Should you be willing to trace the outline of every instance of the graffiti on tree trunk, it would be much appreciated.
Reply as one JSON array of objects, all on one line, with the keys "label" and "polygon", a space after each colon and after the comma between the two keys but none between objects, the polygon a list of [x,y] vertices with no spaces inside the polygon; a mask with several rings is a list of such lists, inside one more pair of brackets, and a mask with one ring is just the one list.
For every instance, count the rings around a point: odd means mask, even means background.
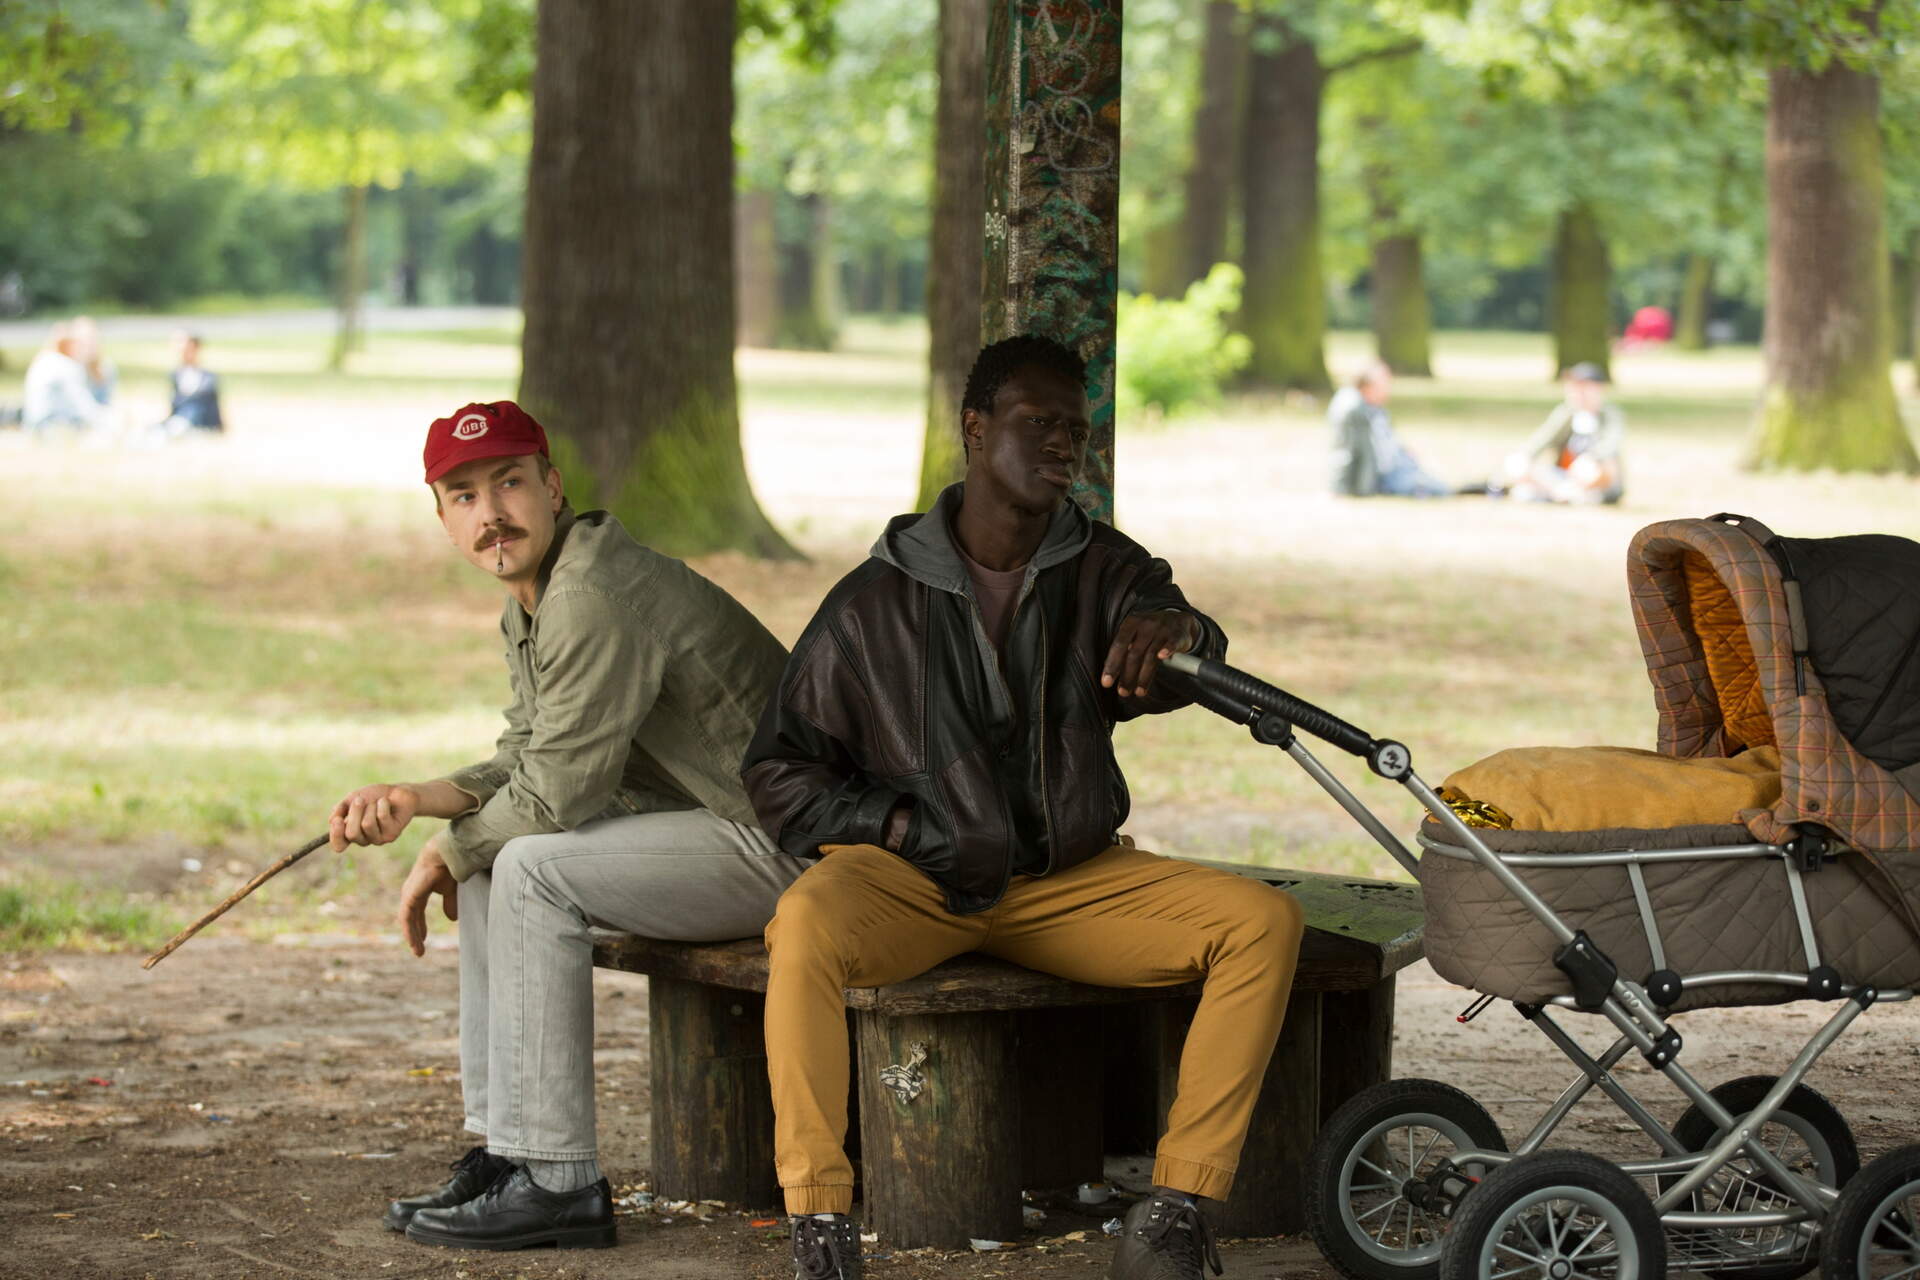
[{"label": "graffiti on tree trunk", "polygon": [[1087,361],[1092,430],[1086,463],[1073,495],[1096,519],[1113,520],[1114,343],[1119,157],[1121,6],[1118,0],[995,0],[988,33],[986,272],[982,339],[989,342],[1020,333],[1045,334],[1075,349]]}]

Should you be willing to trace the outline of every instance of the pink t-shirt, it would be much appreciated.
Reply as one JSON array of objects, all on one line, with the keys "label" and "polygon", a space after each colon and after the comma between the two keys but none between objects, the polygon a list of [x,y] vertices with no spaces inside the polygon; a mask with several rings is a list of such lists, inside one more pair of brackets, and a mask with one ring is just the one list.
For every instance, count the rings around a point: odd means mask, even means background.
[{"label": "pink t-shirt", "polygon": [[956,549],[967,569],[975,597],[980,607],[986,632],[997,651],[1002,650],[1027,573],[1026,564],[1004,572],[981,566],[959,548],[956,540]]}]

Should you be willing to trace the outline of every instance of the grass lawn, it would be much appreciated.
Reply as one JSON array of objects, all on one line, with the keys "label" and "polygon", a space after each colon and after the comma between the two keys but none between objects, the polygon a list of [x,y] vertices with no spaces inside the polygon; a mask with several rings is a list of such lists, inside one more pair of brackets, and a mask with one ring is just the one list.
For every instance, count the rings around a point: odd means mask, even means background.
[{"label": "grass lawn", "polygon": [[[336,796],[365,781],[429,776],[487,753],[506,697],[494,590],[448,549],[417,476],[424,424],[461,402],[512,394],[518,363],[514,331],[486,328],[375,336],[348,376],[320,374],[326,336],[277,334],[209,343],[208,363],[223,375],[231,435],[162,449],[34,444],[0,432],[13,498],[0,543],[0,886],[0,949],[87,937],[144,943],[223,894],[232,878],[317,831]],[[1735,509],[1792,533],[1920,532],[1912,479],[1746,474],[1737,463],[1761,368],[1756,351],[1735,347],[1697,356],[1632,352],[1616,368],[1629,425],[1629,497],[1619,508],[1568,511],[1470,500],[1341,502],[1326,494],[1325,432],[1317,405],[1270,397],[1238,397],[1210,416],[1121,428],[1118,501],[1123,528],[1172,561],[1188,595],[1225,625],[1235,661],[1370,729],[1406,741],[1430,781],[1503,746],[1652,742],[1652,704],[1624,594],[1622,564],[1631,533],[1652,520]],[[788,640],[916,487],[924,335],[915,325],[859,323],[837,354],[742,351],[739,361],[749,467],[767,511],[813,559],[798,569],[718,555],[698,562]],[[1392,865],[1296,768],[1219,720],[1195,711],[1120,728],[1140,843],[1171,852],[1384,874]],[[1553,404],[1544,339],[1534,335],[1440,335],[1435,380],[1401,380],[1393,408],[1405,438],[1436,470],[1457,481],[1486,475]],[[316,857],[220,926],[257,931],[374,926],[424,830],[389,849]],[[166,344],[112,345],[131,422],[162,415]],[[1345,771],[1402,828],[1416,816],[1403,793]],[[0,402],[16,401],[28,350],[6,350]],[[1363,335],[1335,335],[1332,364],[1351,369],[1366,351]]]}]

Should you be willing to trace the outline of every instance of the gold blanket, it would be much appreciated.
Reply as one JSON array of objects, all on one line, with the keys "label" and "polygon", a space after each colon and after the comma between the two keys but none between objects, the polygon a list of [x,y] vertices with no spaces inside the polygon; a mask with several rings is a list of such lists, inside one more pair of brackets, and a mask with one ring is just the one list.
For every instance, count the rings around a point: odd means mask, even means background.
[{"label": "gold blanket", "polygon": [[1474,801],[1494,805],[1510,817],[1518,830],[1571,831],[1616,828],[1654,829],[1703,824],[1737,823],[1742,810],[1771,808],[1781,797],[1780,756],[1775,747],[1757,747],[1730,758],[1674,758],[1646,750],[1602,746],[1571,748],[1543,747],[1506,749],[1452,774],[1444,784]]}]

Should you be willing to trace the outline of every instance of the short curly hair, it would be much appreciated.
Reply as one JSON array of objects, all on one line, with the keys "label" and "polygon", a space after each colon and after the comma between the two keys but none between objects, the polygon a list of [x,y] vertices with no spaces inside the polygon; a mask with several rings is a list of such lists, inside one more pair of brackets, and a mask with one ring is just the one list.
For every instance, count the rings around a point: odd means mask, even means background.
[{"label": "short curly hair", "polygon": [[1084,389],[1086,380],[1086,363],[1078,354],[1056,340],[1039,335],[1023,334],[989,344],[979,354],[968,376],[961,405],[961,410],[972,409],[984,414],[992,412],[998,391],[1019,369],[1037,367],[1056,373]]}]

